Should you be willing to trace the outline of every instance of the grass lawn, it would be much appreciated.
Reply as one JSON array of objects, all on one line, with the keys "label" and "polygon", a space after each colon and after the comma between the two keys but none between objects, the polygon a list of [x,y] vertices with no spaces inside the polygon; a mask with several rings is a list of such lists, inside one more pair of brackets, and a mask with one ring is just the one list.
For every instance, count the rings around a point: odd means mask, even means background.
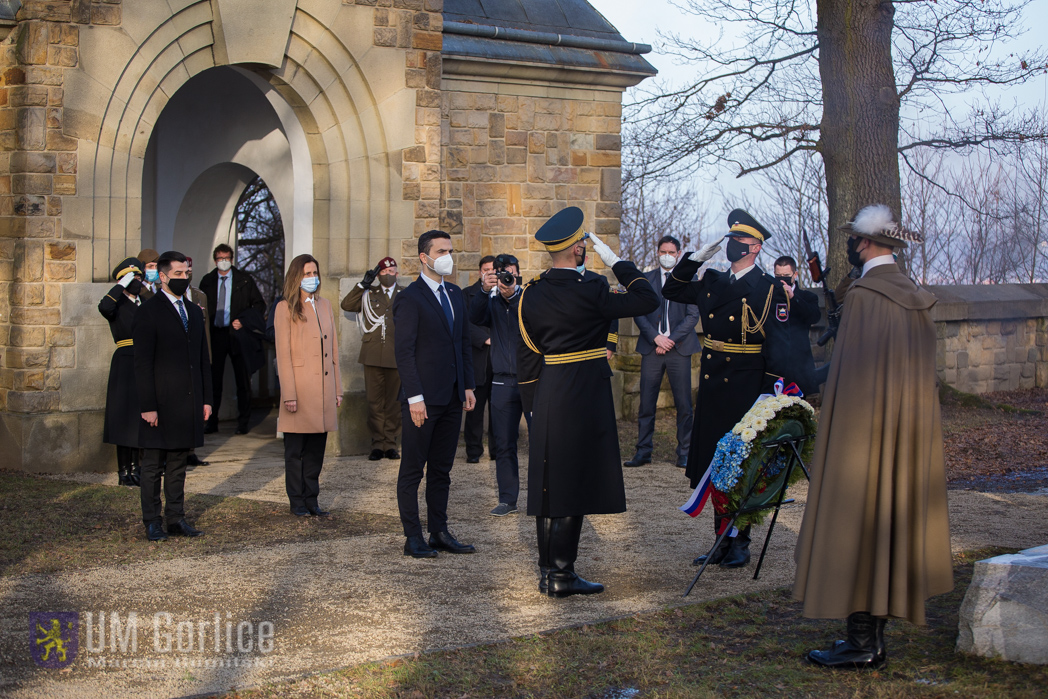
[{"label": "grass lawn", "polygon": [[328,518],[292,517],[287,505],[233,497],[187,494],[185,502],[186,519],[206,533],[198,538],[172,537],[166,542],[148,543],[142,523],[139,488],[83,484],[0,470],[0,521],[4,522],[4,536],[0,538],[0,576],[28,573],[51,573],[117,564],[129,564],[234,551],[250,547],[302,541],[316,541],[400,530],[399,520],[391,516],[357,512],[339,512]]},{"label": "grass lawn", "polygon": [[829,671],[808,664],[801,658],[811,648],[824,647],[843,634],[844,622],[800,618],[800,606],[782,589],[670,609],[620,620],[457,650],[436,652],[361,666],[228,695],[237,698],[302,697],[451,698],[480,697],[598,697],[610,699],[669,697],[1034,697],[1046,697],[1048,669],[962,655],[955,652],[958,610],[971,577],[973,562],[1006,551],[984,550],[956,558],[955,591],[930,600],[925,628],[894,620],[887,625],[888,666],[877,672]]}]

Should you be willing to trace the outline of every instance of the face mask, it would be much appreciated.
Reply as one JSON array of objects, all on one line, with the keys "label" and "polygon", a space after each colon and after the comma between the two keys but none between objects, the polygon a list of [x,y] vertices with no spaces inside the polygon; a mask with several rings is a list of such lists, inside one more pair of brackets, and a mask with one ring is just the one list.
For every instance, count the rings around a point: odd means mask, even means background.
[{"label": "face mask", "polygon": [[735,238],[730,238],[727,243],[726,248],[726,256],[729,261],[733,263],[742,259],[749,254],[749,245],[740,241]]},{"label": "face mask", "polygon": [[219,270],[223,272],[230,270],[232,265],[231,260],[223,258],[217,261],[216,265]]},{"label": "face mask", "polygon": [[453,271],[454,265],[454,261],[451,255],[449,254],[435,259],[431,257],[429,258],[434,261],[430,268],[436,275],[443,277],[449,275]]},{"label": "face mask", "polygon": [[793,280],[791,275],[776,275],[775,277],[777,281],[784,282],[789,285],[793,286]]},{"label": "face mask", "polygon": [[145,272],[145,277],[146,281],[152,283],[156,283],[159,279],[159,273],[157,269],[147,269]]},{"label": "face mask", "polygon": [[847,242],[847,261],[854,267],[861,267],[863,263],[861,259],[860,252],[856,249],[858,244],[858,238],[854,237],[850,237]]},{"label": "face mask", "polygon": [[676,264],[677,260],[676,256],[668,254],[663,254],[658,257],[659,264],[665,269],[669,270],[673,268]]},{"label": "face mask", "polygon": [[379,275],[378,279],[381,285],[387,288],[395,286],[397,281],[397,275],[388,275]]},{"label": "face mask", "polygon": [[143,286],[142,282],[135,278],[126,288],[127,292],[134,296],[138,296],[141,292]]},{"label": "face mask", "polygon": [[176,296],[183,296],[188,288],[190,280],[182,278],[169,278],[167,285],[170,292]]},{"label": "face mask", "polygon": [[320,281],[319,277],[303,277],[300,283],[301,289],[311,294],[315,292],[319,287]]}]

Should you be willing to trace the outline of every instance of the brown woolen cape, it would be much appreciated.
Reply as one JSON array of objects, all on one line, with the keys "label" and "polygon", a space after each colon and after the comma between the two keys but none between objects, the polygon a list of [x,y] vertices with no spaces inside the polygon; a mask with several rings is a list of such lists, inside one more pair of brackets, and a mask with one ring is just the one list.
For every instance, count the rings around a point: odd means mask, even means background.
[{"label": "brown woolen cape", "polygon": [[925,622],[925,600],[953,588],[941,414],[936,383],[936,332],[929,310],[937,299],[904,276],[894,264],[873,268],[849,290],[824,393],[806,507],[795,555],[797,569],[793,595],[804,603],[803,616],[815,618],[844,618],[854,612],[867,612],[875,616],[903,618],[920,625]]}]

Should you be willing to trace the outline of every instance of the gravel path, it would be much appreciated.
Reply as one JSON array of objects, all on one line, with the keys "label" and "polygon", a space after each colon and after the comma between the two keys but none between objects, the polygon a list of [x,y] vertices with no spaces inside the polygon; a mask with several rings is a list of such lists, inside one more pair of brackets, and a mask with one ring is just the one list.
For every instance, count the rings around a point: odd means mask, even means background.
[{"label": "gravel path", "polygon": [[[687,601],[680,596],[695,572],[689,561],[713,542],[709,511],[694,521],[674,509],[690,494],[681,470],[666,462],[625,471],[628,513],[587,518],[577,568],[583,576],[606,584],[604,595],[553,600],[537,594],[533,519],[518,514],[498,519],[487,514],[494,505],[494,461],[466,465],[461,451],[453,471],[449,514],[454,535],[477,546],[477,554],[415,560],[402,556],[402,536],[370,535],[322,543],[291,544],[247,549],[235,553],[130,566],[104,567],[56,575],[25,575],[0,579],[0,693],[14,697],[172,697],[228,690],[397,655],[499,640],[556,628],[791,584],[793,571],[792,557],[806,486],[790,491],[799,504],[782,512],[759,581],[752,580],[753,564],[739,572],[709,568]],[[1048,542],[1048,494],[950,492],[954,551],[990,546],[1025,548]],[[212,435],[200,455],[212,463],[188,474],[188,491],[284,502],[282,444],[257,431],[244,437]],[[327,458],[321,480],[321,504],[337,514],[348,509],[396,516],[395,487],[398,463],[357,458]],[[38,669],[26,653],[28,611],[80,611],[81,633],[78,660],[66,671]],[[138,614],[137,651],[122,652],[109,627],[114,611],[123,624],[131,611]],[[237,624],[256,634],[272,624],[272,650],[237,652]],[[96,649],[99,614],[105,612],[105,650],[88,651],[84,617],[91,611]],[[115,482],[115,475],[85,474],[71,477],[86,482]],[[168,635],[175,638],[181,621],[183,649],[164,650]],[[225,622],[231,622],[232,653],[226,650]],[[754,551],[758,551],[766,528],[755,528]],[[216,612],[222,627],[216,651],[214,624]]]}]

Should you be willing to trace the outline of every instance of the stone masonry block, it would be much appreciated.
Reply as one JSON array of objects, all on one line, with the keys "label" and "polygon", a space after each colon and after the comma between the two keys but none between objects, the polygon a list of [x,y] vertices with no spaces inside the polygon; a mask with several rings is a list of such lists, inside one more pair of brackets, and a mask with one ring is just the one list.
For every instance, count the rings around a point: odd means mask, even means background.
[{"label": "stone masonry block", "polygon": [[1048,545],[976,562],[973,578],[963,601],[959,616],[959,635],[957,647],[961,652],[1025,663],[1048,664]]}]

